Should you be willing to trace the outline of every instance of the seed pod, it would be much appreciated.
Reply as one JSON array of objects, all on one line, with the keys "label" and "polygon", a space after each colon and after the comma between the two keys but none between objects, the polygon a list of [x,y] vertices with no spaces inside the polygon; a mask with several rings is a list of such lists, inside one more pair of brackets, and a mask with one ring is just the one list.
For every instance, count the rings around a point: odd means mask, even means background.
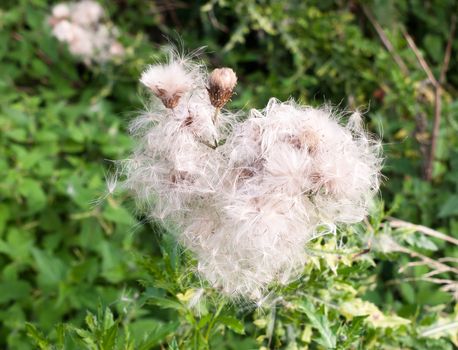
[{"label": "seed pod", "polygon": [[192,89],[193,85],[193,76],[188,71],[182,62],[177,60],[172,60],[170,63],[161,65],[161,64],[149,66],[141,75],[140,82],[150,89],[152,93],[160,99],[166,108],[172,109],[177,106],[182,96]]},{"label": "seed pod", "polygon": [[157,88],[155,91],[156,95],[160,98],[165,107],[171,109],[175,108],[178,104],[181,97],[181,93],[176,93],[171,96],[163,89]]},{"label": "seed pod", "polygon": [[228,101],[231,97],[234,89],[237,83],[237,77],[234,71],[230,68],[219,68],[214,70],[210,75],[209,80],[209,85],[208,89],[210,100],[212,105],[218,109],[223,107]]}]

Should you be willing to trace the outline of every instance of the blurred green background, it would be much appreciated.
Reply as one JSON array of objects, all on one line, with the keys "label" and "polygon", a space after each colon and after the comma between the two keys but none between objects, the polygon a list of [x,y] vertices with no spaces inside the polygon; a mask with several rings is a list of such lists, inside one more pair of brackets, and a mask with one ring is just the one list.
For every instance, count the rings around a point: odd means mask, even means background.
[{"label": "blurred green background", "polygon": [[[120,32],[127,54],[124,60],[99,66],[87,67],[71,56],[65,46],[52,37],[46,21],[54,2],[42,0],[2,0],[0,7],[0,347],[10,349],[32,349],[37,347],[26,335],[26,322],[36,325],[42,332],[56,338],[55,326],[62,323],[82,327],[88,310],[96,314],[99,305],[111,307],[115,315],[124,315],[122,325],[129,328],[133,338],[142,336],[145,330],[157,329],[156,338],[146,349],[165,343],[176,315],[138,303],[147,288],[138,281],[152,278],[141,257],[147,254],[158,267],[165,254],[160,242],[161,226],[147,223],[126,195],[106,196],[106,180],[113,172],[113,160],[126,158],[134,145],[126,132],[128,123],[142,107],[142,93],[137,79],[144,66],[161,57],[160,45],[179,40],[187,51],[206,46],[203,58],[211,67],[230,66],[238,73],[239,85],[230,107],[246,110],[252,107],[262,108],[272,95],[282,100],[292,97],[310,105],[332,104],[344,109],[365,111],[368,127],[383,138],[386,161],[384,169],[385,180],[380,194],[390,215],[439,230],[458,238],[458,35],[451,36],[458,8],[456,0],[349,1],[341,0],[275,1],[259,0],[169,1],[123,0],[101,1]],[[451,311],[453,299],[434,284],[416,283],[384,284],[398,277],[398,267],[409,258],[404,256],[379,262],[371,272],[378,284],[367,296],[378,305],[396,311],[405,317],[432,312],[438,304]],[[439,80],[449,41],[450,59],[441,90],[442,112],[431,179],[424,179],[434,122],[435,89],[402,32],[411,36],[435,77]],[[229,331],[214,349],[257,348],[254,338],[239,336],[236,341]],[[435,240],[435,248],[427,252],[430,257],[446,256],[458,259],[458,249]],[[430,347],[452,349],[451,342],[445,341]],[[387,39],[392,46],[389,51],[383,41]]]}]

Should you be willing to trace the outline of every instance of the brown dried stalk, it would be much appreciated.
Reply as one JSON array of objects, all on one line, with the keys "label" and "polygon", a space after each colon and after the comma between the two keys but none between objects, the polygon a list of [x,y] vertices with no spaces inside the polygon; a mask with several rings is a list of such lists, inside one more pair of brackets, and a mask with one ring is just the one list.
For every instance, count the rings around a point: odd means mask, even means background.
[{"label": "brown dried stalk", "polygon": [[426,169],[425,170],[425,176],[427,180],[431,180],[432,176],[432,172],[433,164],[435,156],[437,144],[437,139],[439,134],[441,118],[441,101],[442,87],[445,82],[446,77],[446,73],[448,69],[451,55],[453,39],[455,34],[456,24],[456,16],[452,15],[451,24],[449,36],[440,75],[438,84],[435,90],[435,99],[434,120],[431,143],[430,153]]},{"label": "brown dried stalk", "polygon": [[426,180],[430,181],[432,178],[433,166],[437,145],[437,140],[439,135],[442,109],[442,94],[443,84],[445,83],[446,73],[448,69],[451,56],[452,45],[456,27],[456,16],[452,15],[449,35],[440,74],[439,80],[436,79],[429,66],[421,54],[412,37],[403,29],[402,32],[409,46],[414,53],[420,65],[426,74],[433,87],[435,92],[434,97],[434,120],[430,148],[429,156],[426,164],[424,176]]},{"label": "brown dried stalk", "polygon": [[[409,46],[414,53],[421,67],[426,74],[434,89],[434,120],[430,146],[423,175],[426,180],[431,181],[432,177],[433,166],[437,145],[437,140],[439,135],[442,109],[442,92],[446,77],[446,73],[449,66],[451,56],[453,39],[455,35],[456,23],[456,16],[454,13],[451,18],[451,22],[449,36],[441,69],[439,80],[436,79],[428,64],[421,54],[412,37],[402,28],[402,32]],[[362,5],[361,6],[364,13],[375,29],[380,39],[395,61],[405,76],[410,75],[407,66],[400,56],[396,52],[392,44],[386,35],[383,29],[366,6]]]},{"label": "brown dried stalk", "polygon": [[[430,270],[419,277],[411,278],[404,278],[403,281],[423,281],[441,285],[442,290],[451,294],[458,301],[458,268],[452,265],[446,264],[449,263],[454,264],[458,263],[458,259],[451,257],[446,257],[438,259],[432,258],[408,248],[400,245],[396,241],[392,240],[391,244],[389,249],[394,252],[404,253],[415,259],[400,267],[399,272],[403,273],[406,269],[418,266],[427,266]],[[443,240],[453,244],[458,245],[458,240],[442,233],[421,225],[416,225],[408,222],[393,218],[388,218],[391,228],[405,228],[414,230],[423,234]],[[447,273],[452,274],[453,277],[449,279],[436,277],[438,275],[442,274]]]},{"label": "brown dried stalk", "polygon": [[[398,245],[396,250],[401,253],[405,253],[411,256],[419,259],[419,261],[410,262],[400,268],[399,272],[403,272],[408,268],[418,266],[427,266],[432,270],[419,277],[409,278],[404,278],[403,281],[423,281],[440,285],[442,290],[449,293],[458,301],[458,281],[456,277],[458,277],[458,269],[445,264],[439,260],[435,260],[407,248]],[[454,277],[451,279],[433,277],[443,273],[452,273]]]},{"label": "brown dried stalk", "polygon": [[[443,263],[437,260],[435,260],[415,251],[402,246],[398,244],[396,251],[410,255],[411,257],[419,259],[419,261],[409,262],[405,266],[401,267],[399,271],[402,272],[406,269],[410,267],[423,265],[428,266],[437,273],[434,274],[449,272],[456,274],[458,277],[458,268],[453,267]],[[426,273],[425,275],[432,273],[430,272]]]},{"label": "brown dried stalk", "polygon": [[398,219],[390,217],[388,219],[392,228],[402,228],[411,229],[415,231],[420,232],[426,235],[446,241],[453,244],[458,245],[458,239],[455,238],[425,226],[415,224]]},{"label": "brown dried stalk", "polygon": [[437,86],[439,84],[431,70],[429,66],[423,57],[420,51],[414,41],[412,37],[402,28],[401,30],[403,35],[412,51],[413,51],[422,69],[423,69],[427,76],[433,86]]},{"label": "brown dried stalk", "polygon": [[394,60],[398,65],[404,75],[409,75],[409,71],[407,66],[399,55],[388,38],[385,32],[381,26],[375,18],[367,7],[361,4],[362,9],[364,13],[375,29],[380,39],[385,47],[392,56]]}]

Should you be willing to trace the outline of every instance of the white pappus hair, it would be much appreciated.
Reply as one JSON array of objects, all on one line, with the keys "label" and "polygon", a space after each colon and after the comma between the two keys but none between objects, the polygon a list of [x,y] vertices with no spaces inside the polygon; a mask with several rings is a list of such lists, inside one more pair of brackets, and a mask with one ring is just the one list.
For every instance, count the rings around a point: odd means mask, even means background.
[{"label": "white pappus hair", "polygon": [[[271,99],[264,110],[252,110],[244,121],[235,124],[235,114],[226,111],[219,115],[219,103],[216,108],[209,99],[207,70],[189,60],[172,56],[167,64],[150,66],[141,76],[141,81],[162,103],[156,103],[132,124],[132,131],[138,138],[137,149],[124,164],[125,186],[147,205],[151,219],[169,219],[174,221],[181,230],[177,239],[196,256],[198,263],[197,270],[207,281],[227,295],[260,300],[274,282],[284,284],[297,277],[307,259],[304,246],[318,234],[319,228],[329,227],[331,232],[336,225],[355,223],[364,218],[379,187],[382,162],[380,143],[364,132],[359,113],[352,114],[345,126],[342,122],[343,118],[328,108],[315,108]],[[172,104],[163,96],[175,97]]]}]

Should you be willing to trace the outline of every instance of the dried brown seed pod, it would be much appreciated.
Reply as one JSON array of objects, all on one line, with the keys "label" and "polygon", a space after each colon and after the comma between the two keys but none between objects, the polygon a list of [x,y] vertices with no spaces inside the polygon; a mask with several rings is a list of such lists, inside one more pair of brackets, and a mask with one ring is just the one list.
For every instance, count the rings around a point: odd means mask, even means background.
[{"label": "dried brown seed pod", "polygon": [[166,108],[170,108],[171,109],[175,108],[178,104],[181,97],[181,93],[176,93],[170,96],[164,89],[157,88],[155,94],[159,97]]},{"label": "dried brown seed pod", "polygon": [[234,71],[230,68],[219,68],[212,71],[209,78],[209,83],[208,90],[211,103],[214,107],[218,108],[222,108],[228,101],[231,97],[234,89],[237,83],[237,77]]}]

